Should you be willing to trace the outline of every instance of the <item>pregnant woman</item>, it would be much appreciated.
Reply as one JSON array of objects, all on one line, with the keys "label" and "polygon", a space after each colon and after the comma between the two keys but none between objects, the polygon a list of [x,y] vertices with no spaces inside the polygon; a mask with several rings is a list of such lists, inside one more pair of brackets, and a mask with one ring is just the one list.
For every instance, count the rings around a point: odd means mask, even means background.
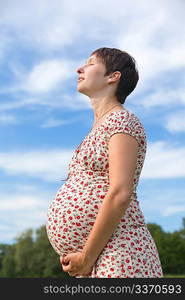
[{"label": "pregnant woman", "polygon": [[141,171],[144,163],[147,146],[146,136],[144,128],[138,117],[123,106],[126,98],[135,88],[139,78],[134,59],[126,52],[113,48],[100,48],[93,52],[83,66],[77,69],[78,77],[78,83],[77,90],[89,97],[94,113],[94,123],[91,130],[76,150],[68,166],[68,179],[57,192],[53,200],[49,206],[46,227],[49,240],[55,251],[59,254],[61,266],[65,272],[74,277],[103,278],[127,278],[164,277],[156,245],[146,225],[137,197],[137,187]]}]

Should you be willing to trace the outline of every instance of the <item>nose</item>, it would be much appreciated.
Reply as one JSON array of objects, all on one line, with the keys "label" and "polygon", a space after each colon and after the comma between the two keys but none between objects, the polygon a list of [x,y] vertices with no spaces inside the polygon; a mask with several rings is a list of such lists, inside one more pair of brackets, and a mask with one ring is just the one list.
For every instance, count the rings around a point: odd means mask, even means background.
[{"label": "nose", "polygon": [[76,72],[79,74],[84,73],[83,67],[78,67],[80,68],[77,68]]}]

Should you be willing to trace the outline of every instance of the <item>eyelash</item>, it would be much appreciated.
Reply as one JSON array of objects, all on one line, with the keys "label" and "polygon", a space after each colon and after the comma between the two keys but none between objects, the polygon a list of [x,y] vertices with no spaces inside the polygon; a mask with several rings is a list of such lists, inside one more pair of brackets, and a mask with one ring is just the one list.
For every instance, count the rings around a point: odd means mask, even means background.
[{"label": "eyelash", "polygon": [[89,64],[84,64],[84,66],[93,65],[95,64],[93,63],[87,63]]}]

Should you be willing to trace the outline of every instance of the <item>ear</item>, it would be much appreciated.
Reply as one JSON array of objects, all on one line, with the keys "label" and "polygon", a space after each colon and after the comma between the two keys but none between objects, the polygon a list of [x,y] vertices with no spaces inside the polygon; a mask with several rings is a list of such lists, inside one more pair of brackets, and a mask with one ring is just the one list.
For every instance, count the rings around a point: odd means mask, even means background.
[{"label": "ear", "polygon": [[117,71],[113,72],[113,73],[109,75],[108,82],[108,84],[110,84],[118,82],[121,76],[121,72],[120,71]]}]

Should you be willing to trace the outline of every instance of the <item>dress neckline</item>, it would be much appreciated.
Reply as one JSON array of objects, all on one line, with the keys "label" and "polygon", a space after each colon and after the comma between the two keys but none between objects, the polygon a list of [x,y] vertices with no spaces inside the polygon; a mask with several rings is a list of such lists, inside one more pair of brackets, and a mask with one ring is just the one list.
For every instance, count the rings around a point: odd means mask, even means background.
[{"label": "dress neckline", "polygon": [[129,111],[126,109],[120,109],[109,113],[103,120],[101,124],[89,132],[88,134],[83,140],[80,144],[75,151],[76,152],[75,159],[77,159],[78,152],[80,151],[81,147],[85,140],[86,140],[92,135],[90,134],[94,134],[98,128],[99,129],[102,125],[103,127],[106,123],[108,118],[113,114],[117,112],[122,112],[120,111],[127,112]]},{"label": "dress neckline", "polygon": [[127,109],[118,109],[114,111],[109,113],[108,115],[107,113],[107,115],[100,124],[101,125],[97,126],[91,130],[87,136],[88,136],[93,133],[99,128],[103,125],[105,125],[107,120],[110,116],[116,112],[122,112],[120,111],[127,112],[125,111],[129,112],[128,111]]}]

